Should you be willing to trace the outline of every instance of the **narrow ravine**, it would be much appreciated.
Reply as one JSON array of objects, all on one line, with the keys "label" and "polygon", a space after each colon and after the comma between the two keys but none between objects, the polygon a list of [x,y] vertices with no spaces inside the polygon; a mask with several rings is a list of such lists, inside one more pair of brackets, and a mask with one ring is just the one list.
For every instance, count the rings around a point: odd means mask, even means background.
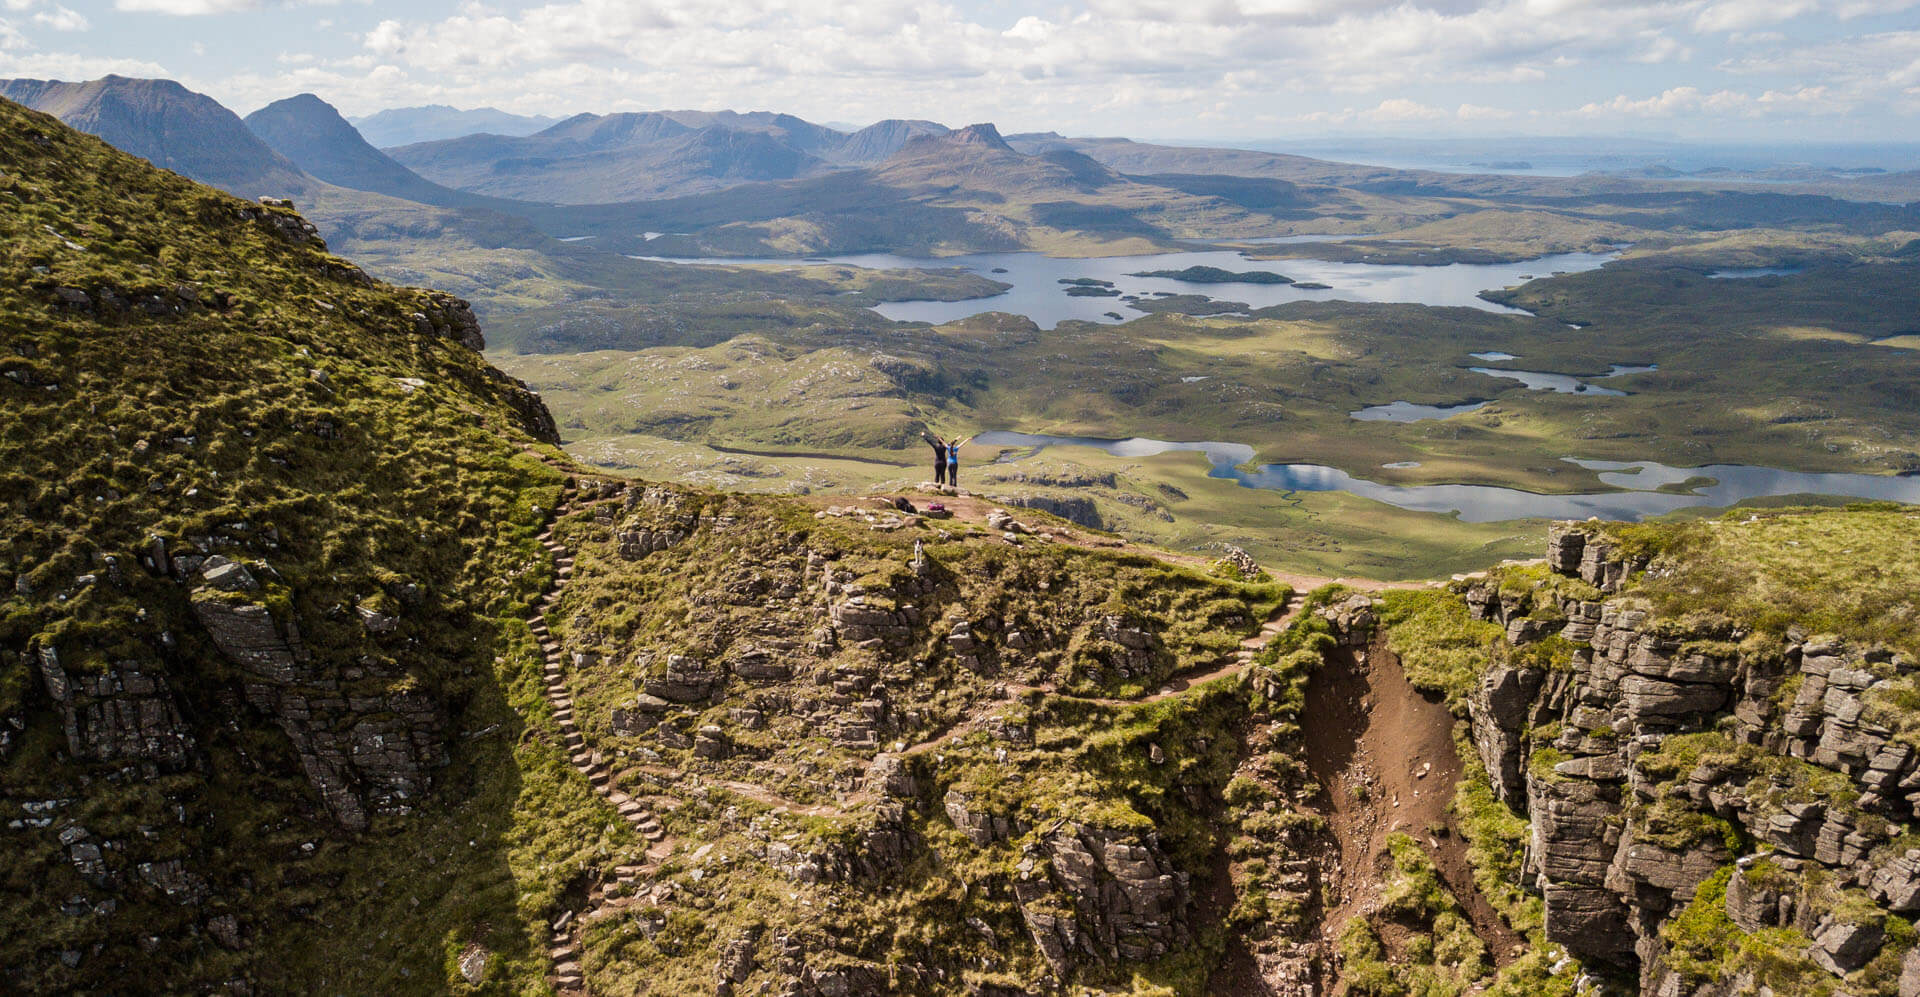
[{"label": "narrow ravine", "polygon": [[[1377,646],[1333,651],[1308,685],[1305,707],[1306,765],[1324,790],[1318,803],[1338,852],[1327,861],[1320,940],[1329,953],[1350,919],[1374,913],[1391,864],[1386,839],[1395,832],[1407,834],[1430,855],[1444,882],[1465,911],[1496,965],[1509,963],[1520,940],[1475,887],[1463,837],[1448,806],[1464,770],[1451,736],[1455,720],[1443,702],[1427,698],[1410,684],[1396,655]],[[1330,993],[1345,993],[1335,968]]]}]

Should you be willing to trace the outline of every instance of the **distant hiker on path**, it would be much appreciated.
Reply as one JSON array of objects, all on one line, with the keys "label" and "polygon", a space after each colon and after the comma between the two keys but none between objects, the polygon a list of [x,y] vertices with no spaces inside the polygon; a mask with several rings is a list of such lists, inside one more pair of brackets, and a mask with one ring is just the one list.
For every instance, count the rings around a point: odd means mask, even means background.
[{"label": "distant hiker on path", "polygon": [[936,484],[945,486],[949,456],[947,445],[937,437],[923,431],[923,437],[932,447],[934,451],[934,480]]}]

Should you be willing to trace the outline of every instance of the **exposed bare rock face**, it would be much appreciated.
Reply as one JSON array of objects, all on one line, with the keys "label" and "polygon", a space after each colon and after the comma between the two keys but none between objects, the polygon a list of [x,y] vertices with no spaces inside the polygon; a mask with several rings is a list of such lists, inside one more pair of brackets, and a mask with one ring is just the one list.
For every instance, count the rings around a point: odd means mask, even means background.
[{"label": "exposed bare rock face", "polygon": [[1474,617],[1503,625],[1515,648],[1554,636],[1575,642],[1566,671],[1495,662],[1468,701],[1472,738],[1497,796],[1533,824],[1525,868],[1545,902],[1546,936],[1584,959],[1638,973],[1641,993],[1709,997],[1757,985],[1754,977],[1709,982],[1690,977],[1669,963],[1671,924],[1700,896],[1710,896],[1740,932],[1788,929],[1807,941],[1785,954],[1817,967],[1842,989],[1897,963],[1900,951],[1887,950],[1889,915],[1910,916],[1920,905],[1920,850],[1904,844],[1920,816],[1920,759],[1872,707],[1916,665],[1894,652],[1791,631],[1782,644],[1748,640],[1742,631],[1697,631],[1654,616],[1625,584],[1649,563],[1622,557],[1606,537],[1563,523],[1550,532],[1546,562],[1557,575],[1582,580],[1602,595],[1599,599],[1478,583],[1462,592]]},{"label": "exposed bare rock face", "polygon": [[294,744],[302,769],[335,819],[348,830],[366,829],[369,812],[404,813],[431,787],[431,768],[444,762],[444,711],[432,696],[422,693],[351,695],[331,672],[316,668],[292,621],[277,623],[268,607],[235,595],[255,587],[251,579],[227,581],[244,569],[223,557],[220,564],[201,574],[207,584],[193,593],[190,606],[217,648],[245,674],[244,693],[249,704],[271,717]]},{"label": "exposed bare rock face", "polygon": [[76,757],[95,761],[144,760],[172,770],[186,766],[194,749],[194,738],[183,720],[163,669],[133,661],[122,661],[106,672],[69,675],[60,663],[58,650],[41,646],[34,660],[47,693],[61,709],[69,751]]},{"label": "exposed bare rock face", "polygon": [[1071,824],[1060,827],[1027,850],[1013,891],[1035,943],[1050,965],[1064,974],[1079,957],[1111,962],[1150,960],[1174,951],[1191,936],[1187,915],[1190,898],[1189,875],[1175,869],[1160,850],[1154,835]]}]

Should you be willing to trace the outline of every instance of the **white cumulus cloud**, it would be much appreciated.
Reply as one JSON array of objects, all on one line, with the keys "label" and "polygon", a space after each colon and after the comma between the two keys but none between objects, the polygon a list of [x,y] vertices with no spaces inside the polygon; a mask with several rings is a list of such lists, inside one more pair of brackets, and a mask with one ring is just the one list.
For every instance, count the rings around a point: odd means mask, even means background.
[{"label": "white cumulus cloud", "polygon": [[[1199,0],[1068,0],[991,4],[968,0],[466,0],[435,6],[329,0],[111,0],[115,9],[185,17],[330,4],[326,45],[281,33],[237,55],[231,43],[209,39],[196,84],[225,100],[259,103],[311,89],[355,114],[412,103],[484,104],[547,113],[692,107],[787,110],[821,120],[866,121],[899,115],[1145,137],[1177,137],[1221,128],[1252,137],[1271,127],[1339,126],[1373,130],[1491,129],[1506,121],[1582,128],[1598,118],[1691,120],[1708,124],[1863,112],[1914,131],[1913,88],[1920,87],[1920,33],[1899,22],[1920,0]],[[0,0],[13,22],[0,31],[0,45],[20,50],[101,18],[104,0]],[[193,50],[178,30],[161,53]]]},{"label": "white cumulus cloud", "polygon": [[90,24],[85,17],[72,9],[57,4],[51,11],[37,11],[33,17],[34,23],[48,27],[54,30],[71,32],[88,30]]},{"label": "white cumulus cloud", "polygon": [[127,12],[154,13],[178,16],[202,16],[211,14],[230,13],[255,9],[261,5],[260,0],[114,0],[115,9]]},{"label": "white cumulus cloud", "polygon": [[1578,109],[1580,114],[1589,117],[1669,117],[1686,114],[1734,115],[1757,116],[1775,112],[1798,113],[1842,112],[1850,105],[1850,100],[1821,86],[1801,87],[1790,90],[1768,90],[1758,94],[1728,90],[1705,91],[1691,86],[1681,86],[1644,98],[1618,95],[1606,101],[1590,103]]}]

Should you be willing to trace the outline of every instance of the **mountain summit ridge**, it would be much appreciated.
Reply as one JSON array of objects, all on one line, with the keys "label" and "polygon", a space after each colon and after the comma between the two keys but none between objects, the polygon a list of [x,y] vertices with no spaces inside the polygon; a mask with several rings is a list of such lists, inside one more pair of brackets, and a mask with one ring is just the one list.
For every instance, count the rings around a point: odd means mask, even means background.
[{"label": "mountain summit ridge", "polygon": [[313,190],[313,179],[255,135],[237,115],[209,96],[191,90],[176,81],[109,75],[97,80],[76,83],[55,80],[15,79],[0,81],[0,96],[55,116],[76,129],[98,136],[114,146],[160,166],[243,197],[303,195]]},{"label": "mountain summit ridge", "polygon": [[336,108],[310,92],[271,103],[242,120],[248,129],[291,162],[317,178],[344,187],[378,193],[437,206],[456,206],[476,202],[478,197],[427,181],[373,146]]}]

